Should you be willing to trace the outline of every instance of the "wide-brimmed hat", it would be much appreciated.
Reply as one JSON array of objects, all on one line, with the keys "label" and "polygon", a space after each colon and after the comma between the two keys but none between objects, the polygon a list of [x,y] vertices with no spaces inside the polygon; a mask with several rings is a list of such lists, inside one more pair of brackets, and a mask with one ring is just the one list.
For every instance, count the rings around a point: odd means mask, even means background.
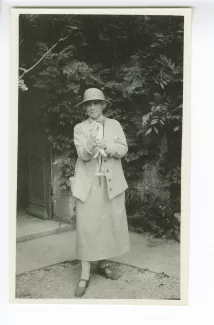
[{"label": "wide-brimmed hat", "polygon": [[85,102],[86,102],[94,100],[98,100],[106,102],[108,109],[111,105],[111,103],[110,101],[105,99],[105,97],[103,93],[100,89],[94,88],[88,88],[84,93],[83,97],[83,101],[77,104],[76,107],[82,106]]}]

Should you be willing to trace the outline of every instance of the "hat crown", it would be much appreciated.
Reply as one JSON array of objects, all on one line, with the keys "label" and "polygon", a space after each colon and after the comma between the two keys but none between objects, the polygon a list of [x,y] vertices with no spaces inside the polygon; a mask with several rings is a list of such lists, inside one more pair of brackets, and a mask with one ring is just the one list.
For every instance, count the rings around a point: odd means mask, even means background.
[{"label": "hat crown", "polygon": [[91,88],[87,89],[84,93],[83,97],[83,101],[96,100],[105,100],[105,97],[102,91],[96,88]]},{"label": "hat crown", "polygon": [[98,100],[106,102],[108,108],[111,107],[111,102],[109,100],[105,99],[105,97],[103,93],[100,89],[94,88],[90,88],[86,90],[85,90],[82,101],[76,105],[76,107],[80,107],[81,106],[89,101]]}]

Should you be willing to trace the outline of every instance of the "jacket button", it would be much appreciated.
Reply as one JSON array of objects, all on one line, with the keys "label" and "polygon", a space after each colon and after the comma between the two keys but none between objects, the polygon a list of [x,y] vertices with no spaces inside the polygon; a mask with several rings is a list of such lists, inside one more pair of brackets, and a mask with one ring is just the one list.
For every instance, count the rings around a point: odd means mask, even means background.
[{"label": "jacket button", "polygon": [[111,191],[112,191],[112,188],[108,189]]},{"label": "jacket button", "polygon": [[104,159],[104,162],[107,162],[107,159]]},{"label": "jacket button", "polygon": [[108,179],[109,183],[111,180],[112,179]]},{"label": "jacket button", "polygon": [[105,170],[108,172],[109,172],[109,169]]}]

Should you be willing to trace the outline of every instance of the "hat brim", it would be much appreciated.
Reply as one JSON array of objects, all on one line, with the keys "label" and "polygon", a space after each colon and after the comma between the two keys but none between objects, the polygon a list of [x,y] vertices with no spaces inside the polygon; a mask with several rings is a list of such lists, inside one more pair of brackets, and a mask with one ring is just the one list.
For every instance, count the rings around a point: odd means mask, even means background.
[{"label": "hat brim", "polygon": [[85,100],[77,104],[76,107],[80,107],[81,106],[85,103],[89,102],[90,101],[102,101],[106,103],[107,104],[107,108],[110,108],[111,106],[111,102],[105,99],[101,99],[97,98],[98,99],[91,99]]}]

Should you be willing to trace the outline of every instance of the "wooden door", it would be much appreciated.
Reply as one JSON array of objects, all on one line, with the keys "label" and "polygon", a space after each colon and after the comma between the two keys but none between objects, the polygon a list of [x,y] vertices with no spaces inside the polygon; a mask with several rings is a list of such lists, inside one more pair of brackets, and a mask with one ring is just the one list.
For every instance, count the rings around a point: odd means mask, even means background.
[{"label": "wooden door", "polygon": [[44,219],[52,219],[52,203],[51,199],[52,195],[51,174],[51,152],[50,148],[48,144],[44,142],[40,142],[38,143],[34,143],[34,147],[30,148],[28,155],[29,165],[29,206],[27,210],[28,213],[37,217]]}]

